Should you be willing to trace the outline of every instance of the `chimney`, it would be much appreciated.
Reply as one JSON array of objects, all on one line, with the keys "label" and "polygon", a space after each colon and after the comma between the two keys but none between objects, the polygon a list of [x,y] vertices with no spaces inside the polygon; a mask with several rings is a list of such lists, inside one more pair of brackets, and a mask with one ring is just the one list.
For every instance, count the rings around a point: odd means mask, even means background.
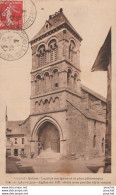
[{"label": "chimney", "polygon": [[60,8],[60,12],[63,12],[63,8]]}]

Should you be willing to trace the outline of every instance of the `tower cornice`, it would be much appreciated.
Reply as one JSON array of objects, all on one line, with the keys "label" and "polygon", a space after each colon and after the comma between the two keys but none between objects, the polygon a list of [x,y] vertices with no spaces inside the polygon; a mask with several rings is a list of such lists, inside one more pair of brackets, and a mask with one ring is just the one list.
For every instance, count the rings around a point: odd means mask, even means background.
[{"label": "tower cornice", "polygon": [[30,41],[31,45],[38,41],[42,40],[43,39],[56,32],[59,30],[63,29],[64,28],[70,31],[71,34],[72,32],[72,35],[76,37],[79,41],[82,41],[82,39],[80,35],[75,31],[65,22],[60,25],[54,28],[49,31],[48,31],[42,35],[38,36],[38,37],[33,39]]},{"label": "tower cornice", "polygon": [[40,94],[42,95],[31,96],[30,99],[32,99],[41,98],[46,96],[60,93],[65,92],[67,92],[71,94],[80,98],[82,98],[82,95],[78,93],[73,92],[69,89],[65,88],[63,89],[61,89],[53,91],[46,93]]},{"label": "tower cornice", "polygon": [[51,67],[52,66],[56,65],[60,63],[65,62],[74,68],[78,71],[81,72],[81,70],[73,65],[70,61],[66,59],[61,59],[63,60],[58,60],[52,63],[48,64],[43,67],[43,66],[31,71],[30,73],[33,74],[31,73],[35,73],[39,71],[43,71],[46,70],[46,69]]}]

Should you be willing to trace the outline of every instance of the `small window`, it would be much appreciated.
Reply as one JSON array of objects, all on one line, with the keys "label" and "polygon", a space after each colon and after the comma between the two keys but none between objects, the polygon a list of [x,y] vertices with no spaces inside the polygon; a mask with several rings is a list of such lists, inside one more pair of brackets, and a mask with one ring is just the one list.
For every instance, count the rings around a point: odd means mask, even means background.
[{"label": "small window", "polygon": [[22,138],[22,144],[24,144],[24,138]]},{"label": "small window", "polygon": [[24,154],[24,148],[21,148],[21,154]]},{"label": "small window", "polygon": [[96,146],[96,135],[94,135],[93,140],[93,148],[97,147]]},{"label": "small window", "polygon": [[17,144],[17,138],[15,138],[15,144]]},{"label": "small window", "polygon": [[55,87],[58,87],[58,83],[55,83]]},{"label": "small window", "polygon": [[102,138],[102,142],[101,146],[102,148],[102,152],[104,152],[104,138]]},{"label": "small window", "polygon": [[49,24],[46,24],[46,30],[48,30],[49,26]]},{"label": "small window", "polygon": [[11,156],[11,149],[6,149],[6,154],[7,156]]},{"label": "small window", "polygon": [[71,77],[72,71],[69,69],[67,73],[67,84],[70,85],[71,85]]},{"label": "small window", "polygon": [[10,139],[11,138],[7,137],[7,141],[10,141]]},{"label": "small window", "polygon": [[14,149],[14,156],[18,156],[18,149]]}]

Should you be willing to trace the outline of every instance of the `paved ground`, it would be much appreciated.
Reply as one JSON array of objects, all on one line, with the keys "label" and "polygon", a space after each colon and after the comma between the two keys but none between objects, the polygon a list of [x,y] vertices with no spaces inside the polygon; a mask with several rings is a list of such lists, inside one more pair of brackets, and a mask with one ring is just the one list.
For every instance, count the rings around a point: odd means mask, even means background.
[{"label": "paved ground", "polygon": [[96,173],[101,166],[104,166],[104,158],[99,158],[87,160],[78,160],[80,159],[74,160],[60,160],[50,159],[46,159],[32,158],[34,159],[28,158],[22,158],[21,160],[14,158],[10,158],[12,157],[8,158],[7,159],[7,164],[6,169],[7,173],[45,173]]},{"label": "paved ground", "polygon": [[34,173],[34,171],[32,167],[27,165],[24,167],[21,165],[21,161],[18,159],[14,157],[15,158],[12,157],[8,157],[10,158],[6,158],[6,173]]},{"label": "paved ground", "polygon": [[[28,165],[33,166],[34,172],[39,173],[62,173],[60,172],[65,173],[72,173],[70,172],[75,173],[89,173],[91,172],[85,165],[81,163],[76,160],[77,161],[73,160],[57,160],[57,161],[50,159],[28,159]],[[26,159],[24,159],[21,161],[24,167],[26,164]]]},{"label": "paved ground", "polygon": [[16,162],[20,161],[19,160],[15,158],[6,158],[6,173],[19,173],[20,171],[18,167],[16,166]]},{"label": "paved ground", "polygon": [[78,160],[80,159],[74,160],[60,160],[52,159],[32,158],[34,159],[28,158],[22,158],[20,159],[9,157],[6,162],[6,172],[9,173],[48,173],[97,173],[99,169],[99,168],[104,166],[104,157],[87,160]]}]

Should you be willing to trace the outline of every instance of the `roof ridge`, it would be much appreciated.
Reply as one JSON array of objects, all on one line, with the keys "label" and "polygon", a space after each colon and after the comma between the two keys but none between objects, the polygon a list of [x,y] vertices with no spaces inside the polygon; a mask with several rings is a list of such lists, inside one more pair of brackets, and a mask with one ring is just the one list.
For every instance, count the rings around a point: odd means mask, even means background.
[{"label": "roof ridge", "polygon": [[105,123],[105,120],[102,120],[98,118],[97,114],[94,114],[97,116],[93,117],[95,116],[90,117],[92,116],[90,115],[91,109],[90,112],[86,112],[86,111],[81,108],[83,107],[79,108],[76,104],[76,106],[68,100],[65,100],[68,102],[76,109],[85,117],[89,119],[96,120],[100,122]]},{"label": "roof ridge", "polygon": [[[54,13],[56,14],[50,15],[48,20],[46,20],[45,24],[43,26],[36,35],[32,38],[30,42],[35,41],[33,40],[37,39],[44,34],[49,32],[49,31],[54,29],[55,28],[59,27],[61,24],[65,23],[76,33],[80,40],[82,40],[82,39],[81,37],[72,25],[64,14],[63,11],[62,7],[60,10],[60,11]],[[45,26],[46,22],[51,24],[49,30],[46,30],[45,32]],[[59,19],[56,19],[57,18]]]},{"label": "roof ridge", "polygon": [[96,92],[93,90],[89,88],[82,84],[81,85],[82,89],[86,91],[99,99],[105,102],[106,102],[106,98],[97,92]]}]

